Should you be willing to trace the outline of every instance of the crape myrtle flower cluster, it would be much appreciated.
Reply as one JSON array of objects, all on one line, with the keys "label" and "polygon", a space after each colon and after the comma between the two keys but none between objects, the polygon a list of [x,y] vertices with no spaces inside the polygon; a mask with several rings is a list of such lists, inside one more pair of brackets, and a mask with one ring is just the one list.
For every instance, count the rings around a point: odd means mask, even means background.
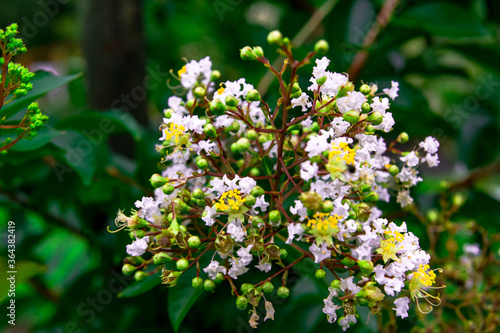
[{"label": "crape myrtle flower cluster", "polygon": [[[379,92],[377,85],[362,84],[357,90],[347,75],[328,71],[330,61],[327,57],[316,58],[308,86],[299,86],[297,70],[311,63],[314,57],[329,50],[326,41],[317,42],[314,50],[301,60],[294,59],[291,42],[275,30],[268,35],[269,44],[278,45],[278,52],[286,57],[280,69],[273,69],[261,47],[243,47],[240,54],[243,60],[260,62],[275,75],[279,84],[279,99],[272,104],[265,102],[257,90],[243,78],[216,84],[221,74],[213,68],[209,58],[188,62],[175,76],[179,83],[168,103],[157,150],[161,153],[164,169],[150,178],[156,194],[136,202],[130,217],[119,211],[115,222],[118,228],[128,230],[133,241],[128,247],[123,272],[140,281],[160,270],[163,284],[173,288],[187,270],[197,270],[191,286],[211,291],[223,280],[231,288],[239,310],[249,309],[250,325],[256,328],[260,319],[255,307],[262,303],[266,311],[265,320],[274,319],[273,294],[286,299],[290,293],[287,284],[288,271],[297,263],[308,258],[317,264],[316,278],[325,279],[327,269],[333,277],[322,309],[330,323],[337,322],[345,330],[357,321],[359,306],[367,306],[373,315],[380,313],[384,306],[402,318],[407,317],[412,300],[423,313],[440,303],[439,294],[429,291],[436,284],[436,272],[429,265],[430,256],[419,245],[419,239],[408,230],[405,222],[397,223],[384,219],[376,203],[390,200],[392,192],[402,207],[413,204],[409,189],[422,180],[418,175],[418,165],[425,163],[431,167],[438,165],[438,142],[430,136],[410,151],[401,151],[394,146],[408,141],[408,134],[402,133],[388,145],[380,135],[390,131],[395,123],[389,105],[399,95],[397,82]],[[260,281],[246,280],[246,273],[253,270],[264,272],[268,276]],[[294,251],[296,260],[285,259],[290,251]],[[199,263],[205,255],[207,265]],[[428,301],[421,307],[422,298]]]}]

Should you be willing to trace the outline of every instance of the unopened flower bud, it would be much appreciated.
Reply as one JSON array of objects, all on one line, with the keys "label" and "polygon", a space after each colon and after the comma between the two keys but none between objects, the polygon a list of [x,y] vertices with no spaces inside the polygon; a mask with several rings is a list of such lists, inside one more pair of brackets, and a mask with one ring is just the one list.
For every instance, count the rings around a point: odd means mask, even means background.
[{"label": "unopened flower bud", "polygon": [[465,203],[466,199],[466,198],[463,194],[459,193],[457,193],[452,197],[452,201],[453,205],[457,206],[461,206]]},{"label": "unopened flower bud", "polygon": [[280,249],[280,258],[284,258],[283,259],[287,257],[288,253],[286,249]]},{"label": "unopened flower bud", "polygon": [[256,56],[251,47],[247,46],[246,46],[240,50],[240,55],[241,59],[245,61],[249,61],[256,60]]},{"label": "unopened flower bud", "polygon": [[201,158],[196,161],[197,168],[198,167],[200,169],[205,170],[208,166],[208,161],[206,160],[207,159]]},{"label": "unopened flower bud", "polygon": [[210,81],[216,81],[220,79],[221,75],[220,71],[216,70],[213,70],[211,73]]},{"label": "unopened flower bud", "polygon": [[364,84],[360,87],[359,91],[363,94],[366,95],[370,94],[371,90],[370,86],[366,84]]},{"label": "unopened flower bud", "polygon": [[260,196],[265,194],[265,192],[263,188],[259,186],[254,186],[251,190],[251,194],[255,197],[260,197]]},{"label": "unopened flower bud", "polygon": [[357,263],[352,259],[347,257],[345,258],[340,262],[344,265],[348,267],[351,267],[355,265]]},{"label": "unopened flower bud", "polygon": [[329,213],[329,212],[333,211],[334,207],[333,203],[329,200],[326,200],[321,203],[321,212],[325,213]]},{"label": "unopened flower bud", "polygon": [[369,103],[365,102],[361,105],[361,110],[364,114],[368,113],[372,111],[372,109]]},{"label": "unopened flower bud", "polygon": [[383,116],[379,111],[375,111],[368,116],[367,120],[371,122],[373,125],[377,125],[381,124],[383,120]]},{"label": "unopened flower bud", "polygon": [[340,288],[340,280],[336,279],[337,280],[333,280],[330,284],[330,287],[334,289],[336,289]]},{"label": "unopened flower bud", "polygon": [[358,260],[358,262],[357,263],[363,275],[366,276],[370,275],[373,271],[374,268],[373,263],[372,261],[364,260]]},{"label": "unopened flower bud", "polygon": [[192,193],[192,196],[197,199],[204,199],[205,197],[205,193],[200,189],[199,188],[195,189]]},{"label": "unopened flower bud", "polygon": [[201,244],[200,238],[197,236],[190,236],[188,239],[188,246],[193,249],[198,249]]},{"label": "unopened flower bud", "polygon": [[202,87],[196,87],[193,91],[193,95],[197,98],[201,98],[205,96],[206,94],[206,89]]},{"label": "unopened flower bud", "polygon": [[240,152],[244,152],[248,150],[250,147],[250,141],[246,138],[241,138],[236,142],[238,146]]},{"label": "unopened flower bud", "polygon": [[269,220],[270,224],[274,225],[279,224],[279,223],[281,219],[281,215],[279,211],[277,210],[272,210],[269,214]]},{"label": "unopened flower bud", "polygon": [[134,275],[134,280],[140,282],[140,281],[144,281],[149,275],[143,271],[137,271]]},{"label": "unopened flower bud", "polygon": [[365,197],[364,195],[364,200],[370,202],[375,202],[379,200],[379,194],[374,191],[370,191]]},{"label": "unopened flower bud", "polygon": [[267,37],[267,42],[272,45],[281,45],[283,42],[283,37],[280,31],[276,30],[274,30],[269,33]]},{"label": "unopened flower bud", "polygon": [[348,92],[352,92],[354,89],[354,85],[353,83],[349,81],[344,85],[342,86],[337,95],[337,98],[341,97],[346,96]]},{"label": "unopened flower bud", "polygon": [[227,129],[231,132],[235,133],[239,131],[240,127],[240,123],[236,120],[231,123],[231,124]]},{"label": "unopened flower bud", "polygon": [[245,206],[249,207],[250,208],[254,206],[256,202],[256,198],[254,196],[250,194],[245,197],[244,202]]},{"label": "unopened flower bud", "polygon": [[166,183],[167,183],[167,179],[163,177],[159,174],[153,174],[150,179],[150,181],[151,185],[155,188],[158,188],[162,186]]},{"label": "unopened flower bud", "polygon": [[371,135],[375,133],[375,129],[373,125],[370,124],[365,127],[365,132],[367,135]]},{"label": "unopened flower bud", "polygon": [[245,294],[251,289],[255,287],[251,284],[247,283],[243,283],[241,287],[241,290],[242,294]]},{"label": "unopened flower bud", "polygon": [[352,124],[354,124],[358,122],[360,118],[360,113],[355,110],[349,110],[343,114],[343,119],[348,122]]},{"label": "unopened flower bud", "polygon": [[159,265],[164,264],[168,262],[172,261],[172,257],[166,253],[160,252],[161,253],[156,253],[153,257],[153,262],[155,265]]},{"label": "unopened flower bud", "polygon": [[224,280],[224,276],[223,274],[219,272],[218,274],[217,272],[217,274],[214,280],[212,280],[216,283],[219,283],[223,281]]},{"label": "unopened flower bud", "polygon": [[269,281],[268,281],[263,284],[262,289],[264,293],[271,293],[274,289],[274,285]]},{"label": "unopened flower bud", "polygon": [[185,270],[189,267],[189,263],[187,259],[182,258],[178,260],[177,260],[176,264],[176,268],[180,271],[184,271]]},{"label": "unopened flower bud", "polygon": [[250,140],[256,140],[258,137],[258,133],[254,130],[248,130],[246,133],[246,137]]},{"label": "unopened flower bud", "polygon": [[212,291],[214,290],[216,286],[215,282],[209,279],[206,279],[204,282],[203,286],[206,291]]},{"label": "unopened flower bud", "polygon": [[260,93],[256,89],[253,89],[249,90],[245,98],[246,98],[247,101],[250,102],[260,101],[261,99]]},{"label": "unopened flower bud", "polygon": [[174,112],[174,110],[170,108],[166,109],[165,109],[163,113],[164,113],[164,117],[168,119],[170,119]]},{"label": "unopened flower bud", "polygon": [[254,54],[256,54],[254,55],[258,57],[262,57],[264,56],[264,52],[262,48],[263,47],[258,46],[257,47],[253,47],[253,49],[252,49]]},{"label": "unopened flower bud", "polygon": [[329,45],[327,41],[323,39],[321,39],[315,43],[314,50],[317,53],[321,55],[327,53],[329,49]]},{"label": "unopened flower bud", "polygon": [[403,133],[400,133],[397,139],[398,142],[400,143],[404,143],[408,142],[409,138],[409,135],[405,132],[401,132]]},{"label": "unopened flower bud", "polygon": [[245,310],[248,304],[248,301],[246,297],[241,295],[242,296],[237,297],[236,304],[237,308],[241,310]]},{"label": "unopened flower bud", "polygon": [[282,287],[278,288],[277,295],[282,298],[286,298],[288,297],[290,293],[289,289],[285,286],[280,286]]},{"label": "unopened flower bud", "polygon": [[326,274],[326,272],[322,269],[318,269],[317,271],[316,269],[315,276],[317,279],[321,279],[325,278]]},{"label": "unopened flower bud", "polygon": [[221,115],[225,113],[227,109],[226,105],[221,101],[219,99],[215,99],[211,101],[209,107],[211,112],[215,115]]},{"label": "unopened flower bud", "polygon": [[232,95],[228,95],[227,97],[226,95],[225,102],[226,106],[233,108],[236,108],[238,105],[238,100]]},{"label": "unopened flower bud", "polygon": [[203,279],[199,277],[196,277],[192,279],[192,287],[196,289],[200,289],[204,286],[203,285],[204,280]]},{"label": "unopened flower bud", "polygon": [[360,188],[361,192],[365,193],[370,191],[371,189],[371,185],[369,184],[363,184]]},{"label": "unopened flower bud", "polygon": [[252,220],[252,226],[256,228],[260,227],[258,226],[264,224],[264,222],[262,218],[258,216],[253,216],[251,220]]},{"label": "unopened flower bud", "polygon": [[164,194],[168,195],[172,194],[175,190],[175,187],[171,184],[166,184],[162,186],[162,190]]},{"label": "unopened flower bud", "polygon": [[127,276],[130,276],[136,269],[137,268],[132,265],[128,264],[126,264],[122,266],[122,273]]},{"label": "unopened flower bud", "polygon": [[325,83],[327,79],[327,77],[325,76],[323,76],[321,77],[317,79],[316,78],[316,82],[319,86],[320,85],[326,84]]},{"label": "unopened flower bud", "polygon": [[217,131],[215,127],[211,124],[205,124],[203,127],[203,131],[208,137],[212,138],[216,138],[217,136]]},{"label": "unopened flower bud", "polygon": [[388,167],[388,171],[390,175],[395,176],[400,172],[398,171],[400,171],[398,166],[396,165],[391,165]]}]

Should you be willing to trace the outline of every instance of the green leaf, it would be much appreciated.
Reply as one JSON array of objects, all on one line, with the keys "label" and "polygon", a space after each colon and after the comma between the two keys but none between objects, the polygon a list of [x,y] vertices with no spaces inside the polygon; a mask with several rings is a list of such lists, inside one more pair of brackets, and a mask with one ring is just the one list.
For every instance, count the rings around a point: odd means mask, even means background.
[{"label": "green leaf", "polygon": [[102,141],[107,136],[112,133],[127,132],[137,141],[141,138],[143,131],[141,127],[131,115],[119,110],[111,110],[109,111],[85,111],[79,114],[65,118],[57,123],[56,127],[62,129],[73,129],[81,131],[91,140],[98,141]]},{"label": "green leaf", "polygon": [[268,156],[264,156],[262,159],[262,163],[263,165],[264,171],[266,174],[267,175],[272,175],[274,171],[274,164],[272,160]]},{"label": "green leaf", "polygon": [[456,4],[441,2],[433,2],[416,6],[404,12],[394,19],[393,23],[397,25],[412,28],[417,28],[422,29],[435,36],[455,38],[468,38],[489,36],[490,32],[476,15],[471,11],[466,10],[461,6]]},{"label": "green leaf", "polygon": [[195,270],[191,270],[188,272],[184,273],[179,279],[176,286],[169,289],[167,299],[167,309],[169,318],[175,333],[178,332],[181,324],[190,309],[203,291],[199,289],[194,289],[192,286],[192,280],[195,276]]},{"label": "green leaf", "polygon": [[144,281],[140,282],[135,281],[125,288],[119,293],[118,292],[118,297],[123,298],[134,297],[142,294],[150,290],[161,283],[161,277],[160,279],[161,271],[151,275],[147,277]]},{"label": "green leaf", "polygon": [[38,149],[50,142],[54,138],[63,134],[62,132],[56,130],[49,126],[44,126],[37,134],[34,138],[30,140],[26,139],[22,139],[11,148],[14,151],[29,151],[33,150]]},{"label": "green leaf", "polygon": [[80,77],[82,74],[77,74],[65,76],[58,76],[48,75],[44,72],[37,72],[32,82],[33,84],[33,89],[26,94],[26,95],[14,100],[0,109],[0,117],[4,116],[8,118],[20,111],[21,109],[25,108],[34,101],[51,91],[56,89]]},{"label": "green leaf", "polygon": [[283,161],[286,166],[292,165],[295,160],[295,153],[293,150],[289,150],[284,153]]}]

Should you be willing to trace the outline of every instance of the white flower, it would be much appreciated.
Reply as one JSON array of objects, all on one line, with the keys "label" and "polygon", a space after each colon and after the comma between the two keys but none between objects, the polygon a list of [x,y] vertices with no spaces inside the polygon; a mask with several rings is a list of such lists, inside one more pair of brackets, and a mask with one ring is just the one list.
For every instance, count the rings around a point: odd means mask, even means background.
[{"label": "white flower", "polygon": [[307,216],[307,209],[305,208],[300,200],[295,200],[295,207],[293,206],[290,207],[290,212],[295,215],[299,215],[300,216],[300,220],[303,221]]},{"label": "white flower", "polygon": [[227,229],[227,233],[230,234],[233,239],[238,242],[242,242],[244,239],[246,235],[246,231],[247,230],[242,227],[240,222],[235,220],[235,221],[228,224]]},{"label": "white flower", "polygon": [[419,146],[424,149],[424,150],[430,154],[434,154],[437,152],[440,145],[440,143],[434,138],[430,136],[428,136],[425,140],[419,143]]},{"label": "white flower", "polygon": [[210,279],[215,279],[217,274],[220,273],[224,274],[225,276],[227,271],[225,267],[221,266],[220,265],[218,261],[214,261],[213,259],[207,267],[203,269],[205,273],[209,276]]},{"label": "white flower", "polygon": [[143,196],[142,201],[137,200],[134,205],[138,208],[139,208],[138,216],[142,218],[143,218],[149,222],[151,222],[153,215],[157,213],[157,207],[155,201],[152,197],[144,197]]},{"label": "white flower", "polygon": [[409,191],[407,190],[401,190],[403,191],[398,192],[397,199],[397,203],[400,203],[402,208],[413,203],[413,199],[410,195]]},{"label": "white flower", "polygon": [[146,236],[146,237],[133,241],[133,243],[126,246],[126,251],[129,255],[134,256],[140,256],[145,253],[148,246],[147,242],[149,241],[149,236]]},{"label": "white flower", "polygon": [[240,248],[237,252],[239,257],[235,258],[230,258],[229,261],[231,263],[231,267],[228,272],[229,276],[234,279],[238,279],[236,277],[245,273],[250,269],[246,267],[252,260],[253,256],[249,253],[252,246],[251,244],[246,248]]},{"label": "white flower", "polygon": [[315,163],[310,164],[312,163],[310,161],[306,161],[300,165],[300,174],[301,178],[307,181],[316,176],[319,169],[317,164]]},{"label": "white flower", "polygon": [[422,162],[427,162],[428,166],[431,167],[435,167],[439,165],[439,158],[437,154],[431,155],[433,154],[428,153],[423,159],[422,157]]},{"label": "white flower", "polygon": [[407,166],[413,167],[418,165],[419,163],[419,159],[416,155],[414,151],[413,151],[404,156],[405,157],[400,157],[400,160],[407,163],[409,165]]},{"label": "white flower", "polygon": [[377,111],[381,113],[383,115],[385,114],[387,109],[389,109],[389,99],[387,98],[382,98],[382,100],[377,96],[378,97],[374,97],[373,100],[372,104],[370,106],[372,107],[373,111]]},{"label": "white flower", "polygon": [[396,306],[397,307],[392,309],[395,310],[396,310],[396,316],[401,316],[399,317],[404,318],[408,317],[408,313],[410,300],[408,297],[400,297],[402,298],[397,298],[394,302],[394,303]]},{"label": "white flower", "polygon": [[310,246],[309,251],[314,255],[315,259],[315,263],[319,263],[325,259],[330,258],[331,256],[331,252],[328,248],[328,244],[325,242],[320,246],[322,247],[318,247],[315,242],[314,244]]},{"label": "white flower", "polygon": [[346,315],[343,319],[339,320],[339,324],[342,328],[344,332],[345,331],[350,327],[350,324],[355,324],[357,321],[355,315]]},{"label": "white flower", "polygon": [[366,103],[366,96],[360,92],[354,91],[353,92],[349,92],[348,91],[347,96],[337,99],[337,106],[340,112],[344,113],[351,110],[355,110],[359,112],[361,112],[361,106],[365,101]]},{"label": "white flower", "polygon": [[306,93],[302,92],[302,94],[297,98],[292,99],[291,102],[292,108],[295,108],[296,106],[300,106],[302,107],[302,111],[307,111],[307,108],[309,108],[312,106],[312,102],[309,100],[309,96]]},{"label": "white flower", "polygon": [[[342,308],[341,307],[334,304],[330,297],[324,299],[324,306],[322,310],[327,316],[328,321],[329,323],[333,323],[337,320],[337,316],[336,311]],[[331,289],[333,288],[328,288]]]},{"label": "white flower", "polygon": [[327,140],[331,138],[331,133],[323,130],[319,130],[321,131],[315,136],[312,136],[308,142],[306,148],[304,149],[308,152],[308,156],[311,157],[319,155],[324,151],[331,149],[331,144],[327,142],[329,141]]},{"label": "white flower", "polygon": [[201,81],[204,85],[208,85],[211,75],[211,62],[208,56],[198,61],[192,60],[185,65],[185,72],[180,74],[181,80],[181,84],[186,88],[192,88],[201,74],[204,77]]},{"label": "white flower", "polygon": [[352,276],[348,277],[350,278],[345,279],[341,278],[340,281],[340,289],[345,292],[347,290],[349,290],[351,294],[357,294],[361,289],[360,287],[356,285],[353,281],[354,277]]},{"label": "white flower", "polygon": [[386,94],[393,100],[397,97],[398,97],[399,85],[399,83],[394,81],[391,81],[391,87],[390,89],[386,88],[383,89],[383,92]]},{"label": "white flower", "polygon": [[386,112],[383,116],[383,122],[373,127],[377,130],[381,130],[387,133],[391,131],[393,126],[395,123],[391,112]]},{"label": "white flower", "polygon": [[206,206],[204,211],[202,215],[202,219],[208,227],[213,225],[215,221],[214,216],[218,215],[216,213],[216,209],[212,207]]},{"label": "white flower", "polygon": [[469,244],[465,243],[463,247],[464,254],[472,256],[478,256],[481,252],[479,245],[480,244],[474,243],[476,244]]},{"label": "white flower", "polygon": [[272,303],[266,300],[265,303],[266,316],[264,319],[265,322],[268,319],[274,320],[274,315],[275,311],[272,305]]},{"label": "white flower", "polygon": [[270,204],[265,201],[265,196],[263,195],[259,197],[257,197],[256,202],[253,208],[254,210],[257,208],[259,208],[262,213],[266,212],[269,205]]},{"label": "white flower", "polygon": [[272,266],[270,262],[264,262],[262,261],[257,265],[254,266],[259,269],[259,270],[267,273],[268,272],[271,270]]},{"label": "white flower", "polygon": [[292,243],[295,236],[298,235],[298,240],[300,240],[303,234],[303,230],[304,231],[300,223],[290,223],[287,228],[288,228],[288,234],[289,234],[286,244],[290,244]]},{"label": "white flower", "polygon": [[200,140],[197,144],[193,144],[191,147],[196,151],[206,150],[205,151],[208,155],[212,150],[213,152],[213,147],[215,147],[217,145],[213,142],[211,142],[207,140]]}]

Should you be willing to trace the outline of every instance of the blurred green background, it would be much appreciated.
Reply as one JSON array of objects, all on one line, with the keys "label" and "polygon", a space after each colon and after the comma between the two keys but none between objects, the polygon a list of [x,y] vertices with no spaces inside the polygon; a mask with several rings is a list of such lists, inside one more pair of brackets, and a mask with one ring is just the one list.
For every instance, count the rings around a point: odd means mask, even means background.
[{"label": "blurred green background", "polygon": [[[110,234],[105,228],[112,225],[118,209],[128,209],[144,195],[152,195],[148,179],[157,169],[159,158],[154,148],[163,111],[167,106],[169,70],[177,71],[184,64],[183,58],[198,60],[208,55],[224,81],[244,77],[257,87],[266,70],[259,64],[240,61],[240,47],[262,45],[269,60],[278,56],[265,40],[269,30],[278,29],[291,39],[298,35],[302,47],[297,54],[306,54],[320,37],[330,42],[330,71],[349,72],[356,82],[376,82],[380,88],[390,87],[391,79],[400,82],[399,97],[390,106],[397,124],[385,141],[393,140],[402,130],[410,135],[409,149],[429,134],[441,141],[439,168],[421,170],[424,180],[413,193],[420,211],[399,211],[394,202],[384,207],[390,218],[407,221],[410,229],[421,238],[421,245],[435,257],[434,266],[446,268],[440,280],[448,286],[443,295],[443,305],[427,316],[419,315],[413,305],[408,319],[395,322],[390,317],[359,319],[352,332],[497,332],[500,312],[498,303],[500,220],[500,46],[500,2],[493,0],[425,1],[325,0],[265,1],[220,0],[199,1],[143,0],[81,0],[4,0],[0,5],[0,27],[16,22],[29,51],[15,60],[38,72],[34,85],[54,82],[53,73],[71,82],[51,92],[40,100],[42,111],[50,116],[48,126],[33,140],[20,143],[0,159],[0,185],[1,271],[6,271],[6,222],[15,221],[17,249],[16,327],[0,322],[4,332],[171,332],[179,326],[189,302],[190,282],[174,291],[151,283],[137,285],[121,274],[121,263],[130,240],[126,233]],[[328,291],[311,278],[313,271],[305,265],[296,272],[291,298],[276,307],[276,321],[263,324],[257,331],[317,332],[341,330],[336,324],[330,326],[321,310]],[[237,311],[227,286],[220,286],[214,294],[204,292],[183,320],[179,332],[250,332],[247,313]],[[391,21],[381,25],[373,43],[366,44],[366,38],[384,6],[395,5]],[[483,251],[469,267],[461,261],[464,244],[478,243]],[[3,278],[0,282],[0,307],[6,311],[8,285]],[[366,63],[354,68],[350,65],[358,52],[366,52]],[[301,72],[301,83],[307,84],[312,66]],[[271,101],[277,96],[272,83],[265,96]],[[325,18],[311,18],[319,10]],[[82,73],[78,78],[65,76]]]}]

